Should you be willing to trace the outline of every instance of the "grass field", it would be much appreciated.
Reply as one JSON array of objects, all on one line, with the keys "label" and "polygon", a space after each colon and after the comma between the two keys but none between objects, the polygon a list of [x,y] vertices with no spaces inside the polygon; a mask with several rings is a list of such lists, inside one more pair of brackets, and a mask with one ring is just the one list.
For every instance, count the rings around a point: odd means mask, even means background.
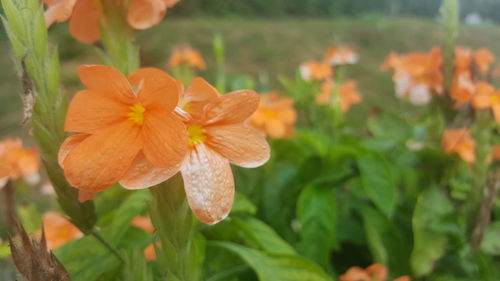
[{"label": "grass field", "polygon": [[[348,45],[360,53],[361,62],[349,69],[348,77],[357,79],[362,93],[370,106],[380,106],[391,110],[394,98],[390,81],[390,75],[379,71],[379,67],[389,50],[403,52],[428,49],[440,44],[442,32],[438,23],[416,19],[390,19],[373,17],[367,18],[326,20],[312,19],[259,20],[251,19],[168,19],[160,25],[138,34],[137,39],[144,47],[141,54],[143,65],[166,68],[166,61],[174,44],[189,44],[201,51],[205,58],[209,68],[207,73],[215,73],[209,69],[215,65],[212,47],[213,34],[220,33],[225,41],[227,70],[232,73],[249,75],[274,89],[280,89],[279,76],[293,76],[299,64],[306,59],[320,59],[327,46],[339,44]],[[20,119],[20,110],[19,85],[4,36],[2,36],[0,62],[2,66],[0,70],[0,109],[1,113],[0,130],[1,135],[13,134],[22,135],[19,125]],[[66,90],[71,92],[80,85],[76,77],[76,66],[82,63],[99,63],[94,47],[79,44],[67,35],[67,26],[59,23],[52,32],[53,42],[65,47],[61,55],[63,66],[63,77]],[[499,26],[477,27],[466,26],[460,29],[459,44],[474,47],[488,46],[496,55],[500,56],[500,48],[496,47],[500,39],[500,30]],[[358,110],[367,110],[361,106]]]}]

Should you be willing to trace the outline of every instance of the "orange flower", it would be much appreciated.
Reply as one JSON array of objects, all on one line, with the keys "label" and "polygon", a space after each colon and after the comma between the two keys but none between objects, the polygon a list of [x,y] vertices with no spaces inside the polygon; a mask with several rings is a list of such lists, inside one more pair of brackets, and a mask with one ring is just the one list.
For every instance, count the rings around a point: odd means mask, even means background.
[{"label": "orange flower", "polygon": [[325,54],[325,60],[331,65],[336,66],[334,65],[350,64],[354,64],[358,62],[358,56],[356,52],[349,48],[344,46],[341,46],[337,47],[332,47],[328,49],[327,50]]},{"label": "orange flower", "polygon": [[455,75],[460,75],[458,74],[466,73],[470,74],[471,65],[473,56],[472,52],[470,49],[461,47],[457,47],[455,48],[454,57]]},{"label": "orange flower", "polygon": [[200,52],[192,48],[187,46],[181,47],[176,47],[173,51],[172,55],[169,60],[168,64],[170,68],[177,67],[185,64],[185,65],[202,70],[206,70],[206,65]]},{"label": "orange flower", "polygon": [[192,106],[193,102],[188,102],[183,105],[190,109],[189,117],[186,121],[189,148],[189,152],[181,168],[188,202],[196,217],[206,224],[213,224],[225,218],[228,214],[232,206],[234,194],[234,182],[232,173],[229,163],[248,168],[260,166],[270,158],[270,150],[263,134],[245,123],[250,116],[255,112],[259,104],[259,95],[252,91],[245,90],[233,92],[225,95],[220,95],[217,90],[201,78],[195,78],[184,94],[183,100],[192,101],[198,106]]},{"label": "orange flower", "polygon": [[409,276],[405,275],[406,276],[401,276],[393,280],[396,281],[411,281],[411,278]]},{"label": "orange flower", "polygon": [[157,258],[156,254],[155,245],[153,244],[151,244],[147,246],[144,251],[144,257],[149,261],[155,261]]},{"label": "orange flower", "polygon": [[486,109],[491,108],[497,123],[500,123],[500,91],[496,91],[491,85],[485,82],[480,82],[476,84],[477,91],[476,95],[473,96],[472,100],[472,104],[475,109]]},{"label": "orange flower", "polygon": [[[362,99],[357,90],[357,83],[353,80],[348,80],[339,86],[338,91],[340,99],[341,107],[342,112],[347,112],[353,104],[359,104],[362,100]],[[320,93],[316,97],[316,102],[319,104],[330,104],[334,105],[335,100],[331,98],[332,93],[334,85],[334,82],[330,80],[327,80],[322,83],[322,89]]]},{"label": "orange flower", "polygon": [[[100,25],[103,23],[104,15],[103,7],[100,1],[90,0],[42,0],[48,7],[45,13],[45,20],[48,28],[55,22],[64,22],[69,20],[69,29],[72,36],[81,42],[90,44],[96,41],[100,38]],[[166,13],[166,10],[181,0],[131,0],[128,2],[127,15],[128,24],[135,29],[146,29],[160,22]],[[121,10],[121,5],[125,5],[126,1],[118,0],[115,5],[117,5],[116,10]]]},{"label": "orange flower", "polygon": [[478,49],[474,52],[474,59],[476,64],[481,72],[486,73],[489,69],[490,65],[492,64],[495,59],[495,58],[488,48],[482,48]]},{"label": "orange flower", "polygon": [[411,53],[404,55],[398,55],[397,53],[391,52],[381,67],[382,70],[394,69],[393,80],[395,84],[396,92],[396,96],[408,98],[410,102],[416,105],[421,105],[426,104],[431,100],[432,92],[441,94],[443,90],[443,76],[441,71],[442,61],[442,55],[439,48],[433,48],[429,53],[417,52]]},{"label": "orange flower", "polygon": [[467,128],[463,128],[459,129],[446,129],[443,135],[442,142],[442,147],[446,153],[458,153],[461,159],[469,163],[473,163],[475,160],[475,141],[471,137]]},{"label": "orange flower", "polygon": [[492,155],[492,159],[495,161],[500,161],[500,145],[494,145],[493,148]]},{"label": "orange flower", "polygon": [[464,72],[456,76],[452,83],[450,91],[450,97],[456,102],[455,107],[458,107],[466,103],[470,102],[475,93],[476,88],[472,80],[469,72]]},{"label": "orange flower", "polygon": [[366,272],[371,276],[372,280],[383,281],[387,279],[388,273],[387,267],[383,266],[385,265],[377,264],[373,264],[366,268]]},{"label": "orange flower", "polygon": [[75,239],[82,237],[83,235],[71,222],[61,215],[55,212],[48,212],[43,215],[43,225],[47,242],[47,246],[50,250],[54,250],[58,248],[68,242]]},{"label": "orange flower", "polygon": [[370,281],[372,280],[369,274],[362,268],[355,266],[350,268],[349,268],[347,272],[340,276],[339,279],[341,281]]},{"label": "orange flower", "polygon": [[8,138],[1,142],[0,143],[0,188],[4,186],[9,179],[16,180],[22,176],[29,184],[36,184],[39,180],[39,173],[38,175],[39,166],[38,149],[34,148],[23,148],[22,140],[18,138],[14,139]]},{"label": "orange flower", "polygon": [[281,97],[277,92],[272,92],[261,95],[261,100],[258,109],[252,116],[252,125],[273,138],[284,138],[291,137],[294,133],[294,125],[297,120],[297,113],[293,106],[294,102],[293,99],[286,97]]},{"label": "orange flower", "polygon": [[153,226],[150,218],[146,216],[137,216],[132,220],[131,224],[135,227],[139,228],[149,233],[153,233],[155,229],[154,226]]},{"label": "orange flower", "polygon": [[300,65],[300,71],[303,79],[307,81],[313,80],[317,80],[320,81],[329,78],[333,75],[333,71],[332,69],[327,63],[318,61],[312,61],[312,60],[304,63]]},{"label": "orange flower", "polygon": [[[86,65],[79,68],[80,79],[88,89],[78,92],[71,101],[66,118],[65,131],[80,133],[66,138],[59,151],[59,162],[69,183],[83,192],[95,193],[103,190],[118,181],[126,188],[133,189],[146,188],[166,180],[177,172],[187,152],[187,138],[185,134],[186,127],[173,111],[177,104],[179,95],[179,88],[176,81],[167,74],[157,69],[146,68],[135,71],[128,78],[111,66]],[[137,91],[132,90],[134,85]]]}]

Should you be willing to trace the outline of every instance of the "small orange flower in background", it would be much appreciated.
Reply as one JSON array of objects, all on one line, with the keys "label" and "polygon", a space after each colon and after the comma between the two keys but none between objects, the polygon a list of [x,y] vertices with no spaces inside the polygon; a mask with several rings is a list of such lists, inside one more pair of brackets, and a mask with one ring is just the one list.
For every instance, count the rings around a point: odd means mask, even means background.
[{"label": "small orange flower in background", "polygon": [[[342,112],[345,113],[349,110],[352,105],[358,104],[362,101],[362,97],[359,95],[356,82],[353,80],[348,80],[340,85],[336,91],[339,93],[341,108]],[[327,80],[322,83],[322,89],[320,93],[316,97],[316,102],[319,104],[330,104],[333,106],[335,101],[332,97],[332,91],[333,93],[335,83],[331,80]]]},{"label": "small orange flower in background", "polygon": [[[161,182],[176,174],[187,152],[187,138],[185,134],[186,128],[178,116],[173,112],[177,104],[180,90],[176,81],[167,74],[157,69],[146,68],[135,71],[128,78],[111,66],[88,65],[79,67],[80,80],[88,88],[77,93],[70,103],[65,123],[65,131],[79,133],[68,137],[62,145],[59,152],[59,162],[69,183],[83,192],[94,193],[104,190],[118,181],[126,188],[133,189],[146,188]],[[133,91],[132,84],[136,87],[137,91]]]},{"label": "small orange flower in background", "polygon": [[488,72],[489,69],[492,63],[494,62],[495,58],[489,49],[485,48],[479,48],[481,49],[477,49],[474,53],[474,59],[476,64],[481,72],[484,73]]},{"label": "small orange flower in background", "polygon": [[455,153],[459,154],[460,158],[468,163],[473,163],[475,160],[475,141],[471,137],[468,128],[462,128],[460,129],[446,129],[443,135],[442,142],[441,146],[446,153]]},{"label": "small orange flower in background", "polygon": [[331,47],[326,51],[325,55],[325,59],[329,64],[333,66],[347,64],[356,64],[358,61],[358,54],[351,49],[347,47],[343,46],[340,46],[336,47]]},{"label": "small orange flower in background", "polygon": [[295,132],[294,125],[297,120],[297,114],[294,108],[294,100],[288,97],[282,97],[276,92],[269,92],[271,93],[262,94],[259,106],[256,112],[252,116],[252,125],[272,138],[287,138],[293,136]]},{"label": "small orange flower in background", "polygon": [[498,124],[500,121],[500,91],[496,90],[489,84],[485,82],[478,82],[476,88],[476,94],[472,98],[472,106],[476,109],[491,109],[495,118]]},{"label": "small orange flower in background", "polygon": [[[378,264],[373,264],[365,269],[355,266],[348,269],[348,271],[339,277],[339,281],[385,281],[388,277],[388,269],[384,265]],[[411,281],[410,276],[401,276],[401,277],[394,279],[394,281]]]},{"label": "small orange flower in background", "polygon": [[197,68],[200,70],[205,70],[206,66],[205,62],[200,52],[188,46],[184,46],[180,47],[176,47],[173,51],[168,63],[169,67],[172,68],[183,65],[186,65],[193,68]]},{"label": "small orange flower in background", "polygon": [[443,90],[443,76],[441,71],[442,63],[442,55],[439,48],[434,48],[427,53],[423,52],[415,52],[404,55],[400,55],[394,52],[390,53],[381,67],[382,70],[394,70],[393,80],[395,84],[396,96],[406,98],[412,103],[416,105],[422,105],[426,104],[431,100],[433,92],[437,94],[442,94]]},{"label": "small orange flower in background", "polygon": [[82,237],[84,235],[72,223],[60,214],[55,212],[48,212],[43,215],[43,225],[48,249],[53,250],[58,248],[68,242],[75,239]]},{"label": "small orange flower in background", "polygon": [[259,95],[252,91],[243,90],[221,95],[209,84],[200,77],[194,79],[192,83],[185,92],[183,99],[189,101],[197,101],[199,106],[192,106],[189,102],[183,105],[190,109],[189,117],[186,121],[189,148],[189,152],[181,168],[188,202],[193,212],[199,220],[206,224],[214,224],[225,218],[231,210],[234,197],[234,181],[231,169],[230,163],[247,168],[257,167],[264,164],[270,158],[270,149],[263,134],[245,123],[257,109],[259,104]]},{"label": "small orange flower in background", "polygon": [[492,155],[492,159],[495,161],[500,161],[500,145],[494,145],[493,148]]},{"label": "small orange flower in background", "polygon": [[0,188],[6,184],[8,180],[15,180],[21,177],[30,184],[37,184],[40,178],[38,171],[39,167],[38,148],[24,148],[22,140],[20,138],[12,139],[8,138],[0,142]]},{"label": "small orange flower in background", "polygon": [[[103,22],[104,14],[102,5],[100,1],[82,0],[42,0],[48,7],[45,13],[45,21],[48,28],[55,22],[64,22],[69,20],[69,29],[72,36],[81,42],[90,44],[100,39],[100,26]],[[167,10],[181,0],[130,0],[127,9],[127,20],[129,25],[135,29],[146,29],[161,22]],[[120,0],[116,2],[122,5],[127,1]]]},{"label": "small orange flower in background", "polygon": [[324,80],[333,76],[333,71],[329,64],[325,62],[321,61],[315,61],[311,60],[304,63],[300,65],[300,71],[301,75],[304,80],[309,81],[313,80],[320,81]]},{"label": "small orange flower in background", "polygon": [[[137,216],[132,220],[131,224],[135,227],[139,228],[149,233],[154,233],[155,228],[154,227],[149,217],[145,216]],[[157,259],[156,255],[155,246],[154,244],[150,244],[145,248],[144,252],[144,256],[146,260],[153,261]]]}]

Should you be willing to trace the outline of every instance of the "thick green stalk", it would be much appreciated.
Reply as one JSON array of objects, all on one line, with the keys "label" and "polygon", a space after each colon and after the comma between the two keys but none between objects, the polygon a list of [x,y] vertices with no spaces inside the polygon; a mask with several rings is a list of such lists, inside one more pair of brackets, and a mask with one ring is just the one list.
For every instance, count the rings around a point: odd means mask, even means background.
[{"label": "thick green stalk", "polygon": [[41,155],[44,165],[56,191],[60,205],[76,226],[86,233],[91,232],[96,220],[93,202],[78,203],[78,192],[66,182],[64,174],[57,161],[59,147],[66,137],[63,126],[67,107],[67,97],[60,92],[60,67],[57,50],[55,49],[49,50],[42,3],[37,0],[1,0],[5,15],[2,20],[15,55],[17,68],[21,74],[24,91],[23,96],[25,117],[26,121],[30,120],[34,136],[40,148]]},{"label": "thick green stalk", "polygon": [[169,180],[161,184],[150,189],[152,194],[153,200],[149,207],[152,221],[157,231],[158,238],[161,245],[157,248],[158,258],[161,264],[166,266],[166,280],[171,281],[194,281],[201,280],[201,263],[195,247],[194,240],[195,229],[194,226],[195,222],[191,211],[186,200],[182,178],[180,172]]}]

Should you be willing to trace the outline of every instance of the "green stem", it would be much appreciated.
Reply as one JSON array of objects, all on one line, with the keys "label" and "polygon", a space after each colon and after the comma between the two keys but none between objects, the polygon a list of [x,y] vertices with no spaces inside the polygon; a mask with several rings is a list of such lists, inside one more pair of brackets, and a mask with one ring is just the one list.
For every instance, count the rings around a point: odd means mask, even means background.
[{"label": "green stem", "polygon": [[181,175],[179,173],[167,181],[150,189],[153,199],[149,207],[149,210],[153,224],[156,228],[158,237],[162,245],[157,250],[159,261],[166,266],[167,280],[184,281],[192,281],[201,280],[201,262],[197,254],[194,239],[195,230],[194,225],[194,219],[185,197],[183,182]]}]

